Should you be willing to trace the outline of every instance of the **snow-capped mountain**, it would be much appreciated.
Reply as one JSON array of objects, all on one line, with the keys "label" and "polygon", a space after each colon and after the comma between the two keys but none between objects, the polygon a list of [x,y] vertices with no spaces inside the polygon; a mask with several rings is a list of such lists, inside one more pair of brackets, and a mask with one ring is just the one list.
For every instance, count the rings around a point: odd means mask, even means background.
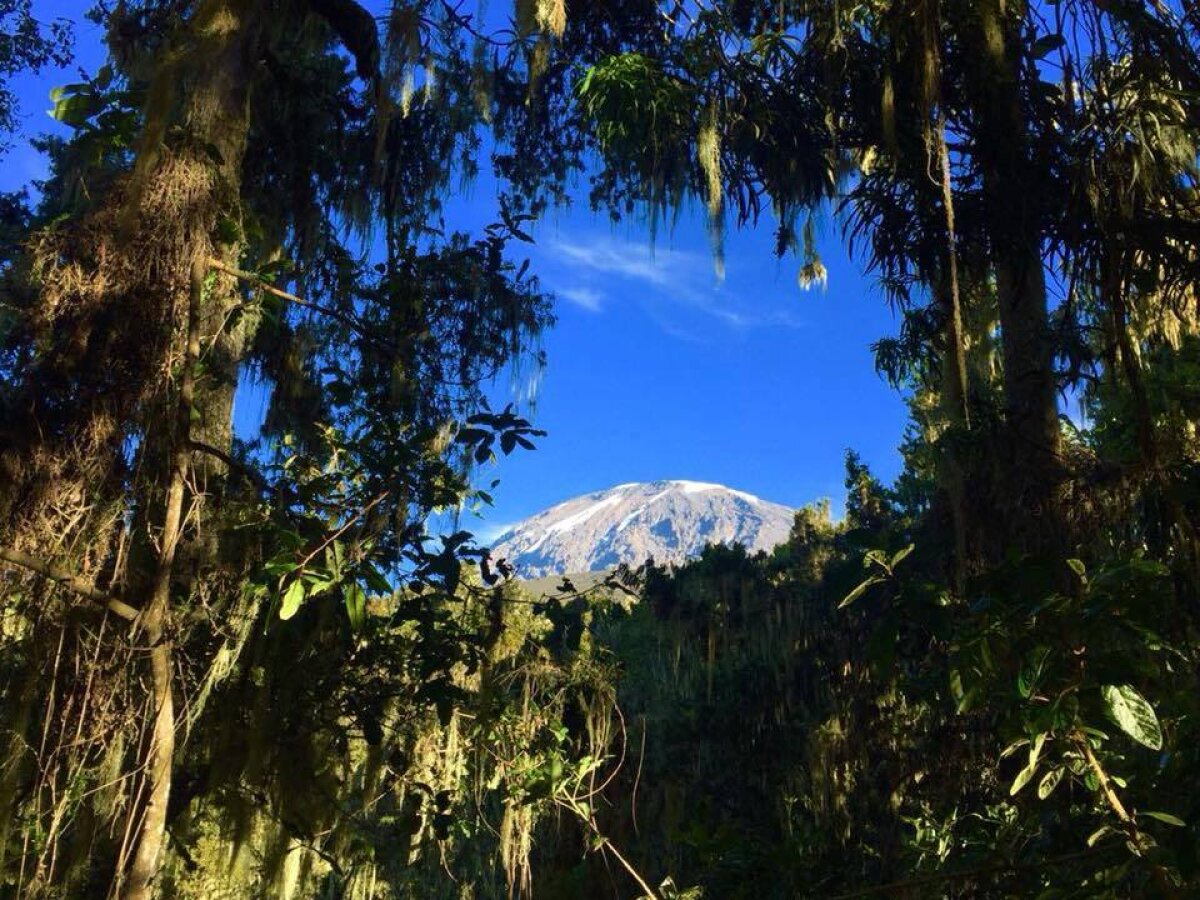
[{"label": "snow-capped mountain", "polygon": [[751,550],[768,550],[787,538],[795,515],[792,509],[722,485],[680,480],[623,484],[568,500],[525,520],[502,534],[492,545],[493,558],[506,558],[521,578],[602,570],[624,563],[637,566],[652,556],[657,563],[676,563],[699,554],[707,543],[741,543]]}]

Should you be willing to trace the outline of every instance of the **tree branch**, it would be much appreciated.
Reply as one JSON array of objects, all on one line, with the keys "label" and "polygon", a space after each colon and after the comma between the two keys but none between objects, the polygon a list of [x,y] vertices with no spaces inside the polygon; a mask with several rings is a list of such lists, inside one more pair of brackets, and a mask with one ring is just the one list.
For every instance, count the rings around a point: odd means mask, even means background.
[{"label": "tree branch", "polygon": [[[1097,780],[1099,791],[1124,827],[1139,855],[1146,854],[1150,849],[1143,837],[1134,816],[1129,813],[1113,787],[1110,778],[1093,751],[1086,735],[1078,731],[1073,737],[1073,741],[1082,754]],[[1162,896],[1173,899],[1179,896],[1177,889],[1166,870],[1158,863],[1152,860],[1148,860],[1153,876]]]},{"label": "tree branch", "polygon": [[210,256],[208,263],[211,267],[241,280],[248,281],[267,293],[329,317],[343,324],[362,337],[387,349],[395,350],[394,346],[374,335],[361,323],[353,317],[333,308],[310,301],[276,287],[254,273],[238,269]]},{"label": "tree branch", "polygon": [[110,611],[124,620],[132,622],[138,618],[139,610],[116,597],[97,588],[82,578],[62,567],[17,550],[0,546],[0,559],[9,563],[29,570],[62,584],[80,595],[104,605]]},{"label": "tree branch", "polygon": [[230,454],[218,448],[204,442],[189,438],[188,443],[189,448],[197,452],[212,456],[220,461],[229,469],[236,472],[265,493],[270,493],[272,488],[268,481],[257,471],[237,459]]}]

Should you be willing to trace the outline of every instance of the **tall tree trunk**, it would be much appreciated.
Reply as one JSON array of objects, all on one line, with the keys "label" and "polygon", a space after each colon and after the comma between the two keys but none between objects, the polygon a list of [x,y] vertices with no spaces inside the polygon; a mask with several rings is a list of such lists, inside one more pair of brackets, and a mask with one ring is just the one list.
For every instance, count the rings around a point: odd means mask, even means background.
[{"label": "tall tree trunk", "polygon": [[[937,163],[941,173],[941,197],[946,235],[946,255],[945,272],[934,289],[935,300],[942,308],[946,323],[944,335],[942,404],[952,428],[962,436],[971,429],[968,375],[959,277],[952,176],[943,115],[939,115],[939,120],[936,127]],[[952,442],[945,452],[943,480],[950,501],[955,541],[954,579],[956,591],[961,595],[964,590],[971,552],[969,535],[972,530],[968,512],[966,485],[962,454],[958,442]]]},{"label": "tall tree trunk", "polygon": [[[163,65],[155,80],[180,79],[187,94],[183,104],[187,145],[172,151],[170,167],[145,174],[143,190],[153,190],[153,181],[169,177],[195,178],[209,185],[208,196],[199,200],[194,221],[180,223],[181,233],[167,237],[184,241],[191,256],[186,326],[179,389],[173,407],[163,407],[166,427],[147,425],[145,455],[153,467],[156,459],[168,459],[166,484],[151,479],[137,507],[152,509],[155,496],[162,496],[163,519],[156,559],[141,623],[150,646],[151,707],[153,714],[144,767],[143,805],[130,814],[140,816],[133,856],[122,893],[125,900],[143,900],[152,896],[165,845],[177,723],[174,705],[172,638],[170,631],[172,594],[181,584],[192,585],[199,570],[215,565],[216,543],[185,537],[185,524],[201,515],[204,493],[219,491],[225,468],[219,457],[194,451],[193,439],[227,452],[232,439],[231,414],[237,374],[245,344],[243,326],[229,327],[239,295],[233,279],[211,271],[211,259],[236,264],[241,242],[220,237],[230,223],[240,223],[240,172],[248,131],[247,80],[256,29],[249,20],[249,0],[209,0],[200,6],[192,21],[184,65]],[[156,167],[160,150],[154,128],[149,127],[142,159]],[[181,556],[187,556],[190,572],[179,572]],[[154,84],[152,91],[171,91],[175,85]],[[203,377],[196,376],[202,352],[206,363]]]},{"label": "tall tree trunk", "polygon": [[175,729],[172,644],[169,633],[170,601],[176,552],[182,535],[186,488],[188,481],[190,456],[188,439],[195,392],[195,374],[200,348],[199,319],[207,267],[207,256],[194,260],[185,352],[178,394],[170,481],[167,489],[157,568],[155,572],[150,596],[144,604],[141,625],[150,647],[152,723],[149,736],[144,780],[147,788],[135,853],[123,895],[126,900],[143,900],[151,896],[151,886],[158,869],[165,840],[175,741]]},{"label": "tall tree trunk", "polygon": [[941,174],[941,195],[946,233],[946,275],[944,289],[938,293],[946,315],[946,346],[944,361],[946,369],[945,404],[953,423],[965,429],[971,427],[968,394],[968,377],[959,275],[952,178],[944,119],[937,125],[938,164]]},{"label": "tall tree trunk", "polygon": [[1049,554],[1062,548],[1065,541],[1061,489],[1064,478],[1053,366],[1052,336],[1049,328],[1045,278],[1042,261],[1040,200],[1030,153],[1020,80],[1019,35],[1012,34],[1025,19],[1026,4],[1001,0],[982,0],[973,6],[969,45],[977,52],[979,63],[972,73],[973,152],[982,177],[990,251],[997,285],[1006,416],[1006,459],[997,496],[1004,496],[999,539],[1024,551]]}]

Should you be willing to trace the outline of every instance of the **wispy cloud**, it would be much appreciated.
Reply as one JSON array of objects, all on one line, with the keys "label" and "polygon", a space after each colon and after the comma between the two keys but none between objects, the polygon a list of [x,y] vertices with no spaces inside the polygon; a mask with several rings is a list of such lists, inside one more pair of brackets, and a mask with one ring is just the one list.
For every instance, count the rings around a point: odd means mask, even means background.
[{"label": "wispy cloud", "polygon": [[582,286],[560,288],[555,291],[556,295],[578,307],[590,312],[600,312],[603,307],[604,295],[599,291],[590,287]]},{"label": "wispy cloud", "polygon": [[693,280],[696,272],[703,266],[711,270],[711,262],[705,260],[697,254],[671,250],[653,250],[645,244],[619,240],[612,238],[600,238],[583,241],[555,240],[549,246],[561,261],[606,276],[616,275],[659,286],[676,286]]},{"label": "wispy cloud", "polygon": [[[611,298],[617,296],[615,282],[624,282],[626,288],[637,287],[636,298],[669,335],[685,339],[696,339],[691,329],[682,328],[664,313],[671,308],[701,314],[729,328],[739,330],[762,326],[800,327],[800,320],[785,311],[737,302],[739,298],[715,277],[713,259],[710,254],[658,247],[653,249],[645,242],[628,241],[610,236],[587,235],[556,238],[545,245],[551,268],[547,273],[549,282],[566,282],[555,291],[563,299],[591,312],[598,313],[611,306]],[[564,269],[570,274],[555,278],[554,268]],[[597,287],[594,282],[602,282],[604,289]]]}]

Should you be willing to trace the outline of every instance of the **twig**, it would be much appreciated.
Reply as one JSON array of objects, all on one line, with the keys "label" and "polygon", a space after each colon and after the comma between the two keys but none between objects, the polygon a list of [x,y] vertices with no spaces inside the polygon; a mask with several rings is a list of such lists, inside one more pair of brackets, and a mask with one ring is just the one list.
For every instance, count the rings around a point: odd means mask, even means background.
[{"label": "twig", "polygon": [[643,768],[647,727],[645,714],[644,713],[639,716],[641,721],[642,729],[638,766],[635,776],[631,794],[631,810],[632,822],[635,835],[640,836],[637,820],[637,793]]},{"label": "twig", "polygon": [[303,558],[294,571],[301,574],[309,562],[313,560],[317,555],[341,536],[375,507],[390,495],[390,490],[385,489],[376,496],[339,528],[324,539],[309,553]]},{"label": "twig", "polygon": [[607,850],[612,853],[621,864],[640,886],[645,892],[645,896],[644,900],[658,900],[658,896],[633,867],[617,849],[607,837],[600,835],[603,842],[600,847]]},{"label": "twig", "polygon": [[273,489],[263,475],[226,452],[207,443],[190,438],[187,443],[190,448],[198,452],[212,456],[221,462],[229,469],[237,472],[265,493],[269,493]]},{"label": "twig", "polygon": [[[1078,732],[1073,737],[1074,744],[1081,752],[1098,781],[1099,788],[1106,801],[1129,834],[1132,844],[1140,855],[1148,849],[1134,817],[1128,812],[1112,785],[1111,780],[1094,753],[1086,736]],[[1148,860],[1152,874],[1164,898],[1176,898],[1179,892],[1165,870],[1160,864]]]},{"label": "twig", "polygon": [[598,849],[610,851],[643,890],[647,900],[658,900],[658,896],[645,880],[596,825],[579,807],[572,802],[567,802],[555,797],[555,802],[572,812],[589,828],[593,831],[599,840]]},{"label": "twig", "polygon": [[310,301],[276,287],[256,274],[235,268],[215,258],[209,258],[208,263],[211,267],[239,279],[250,282],[263,291],[302,307],[313,310],[340,322],[364,338],[392,350],[397,348],[373,334],[360,322],[353,317],[333,308]]},{"label": "twig", "polygon": [[139,610],[116,597],[101,590],[77,575],[56,564],[45,561],[19,550],[4,547],[0,547],[0,560],[25,568],[60,583],[79,594],[104,605],[107,609],[126,621],[134,621],[139,616]]}]

